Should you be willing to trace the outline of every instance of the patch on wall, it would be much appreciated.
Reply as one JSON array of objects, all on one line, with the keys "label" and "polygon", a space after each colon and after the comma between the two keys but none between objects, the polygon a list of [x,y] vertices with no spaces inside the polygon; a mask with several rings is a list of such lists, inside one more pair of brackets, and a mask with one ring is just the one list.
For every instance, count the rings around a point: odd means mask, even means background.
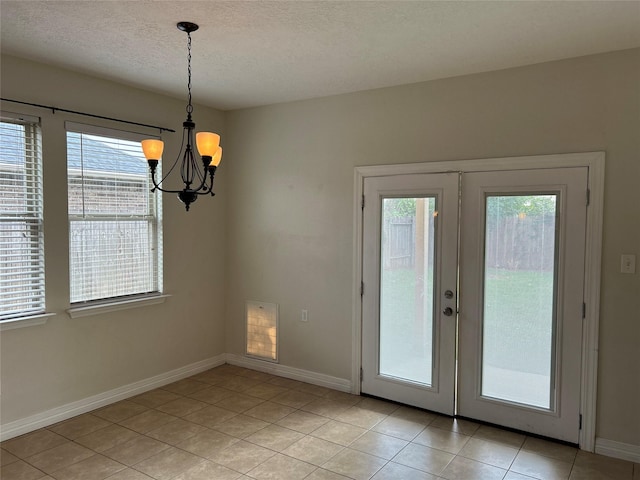
[{"label": "patch on wall", "polygon": [[247,301],[246,306],[246,355],[257,358],[274,362],[278,361],[277,335],[278,329],[278,305],[273,303],[269,303],[254,301]]}]

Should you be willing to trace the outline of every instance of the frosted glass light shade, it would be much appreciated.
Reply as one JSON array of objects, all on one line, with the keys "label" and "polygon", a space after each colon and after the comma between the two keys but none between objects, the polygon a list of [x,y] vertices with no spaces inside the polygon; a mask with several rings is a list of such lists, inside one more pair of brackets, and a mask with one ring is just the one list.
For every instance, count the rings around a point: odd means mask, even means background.
[{"label": "frosted glass light shade", "polygon": [[222,157],[222,147],[218,147],[215,153],[212,157],[212,159],[210,163],[210,166],[216,166],[216,167],[220,164]]},{"label": "frosted glass light shade", "polygon": [[149,139],[143,140],[141,142],[143,152],[147,160],[159,160],[162,156],[164,145],[163,141],[155,139]]},{"label": "frosted glass light shade", "polygon": [[217,134],[209,132],[197,132],[196,135],[196,142],[198,151],[201,156],[206,156],[213,157],[217,150],[219,146],[220,140],[220,136]]}]

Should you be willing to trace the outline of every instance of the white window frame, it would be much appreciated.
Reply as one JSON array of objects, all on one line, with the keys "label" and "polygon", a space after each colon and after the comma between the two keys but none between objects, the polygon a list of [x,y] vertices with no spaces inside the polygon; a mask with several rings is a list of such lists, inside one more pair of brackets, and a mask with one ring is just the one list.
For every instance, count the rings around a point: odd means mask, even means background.
[{"label": "white window frame", "polygon": [[20,310],[0,312],[0,331],[29,326],[43,324],[51,314],[46,313],[45,267],[44,254],[44,232],[42,150],[40,123],[40,118],[16,113],[0,112],[0,120],[5,123],[25,126],[25,139],[26,162],[24,170],[16,168],[16,173],[23,173],[27,176],[26,189],[22,198],[26,197],[27,205],[25,211],[10,213],[11,212],[0,213],[0,221],[5,222],[23,221],[31,225],[29,238],[31,243],[35,240],[35,255],[30,255],[32,262],[25,270],[31,277],[29,284],[36,287],[37,293],[30,302],[31,306],[27,306]]},{"label": "white window frame", "polygon": [[[161,196],[152,192],[150,187],[149,193],[150,211],[143,215],[131,215],[119,216],[115,213],[103,215],[87,214],[68,214],[70,231],[72,222],[85,221],[111,221],[130,220],[134,218],[143,219],[149,222],[154,233],[155,239],[155,253],[152,258],[155,263],[152,273],[155,277],[153,281],[155,288],[148,292],[132,292],[127,294],[75,301],[70,300],[71,308],[67,311],[72,318],[81,317],[125,309],[140,307],[153,304],[162,303],[169,296],[162,293],[163,268],[162,263],[162,205]],[[65,122],[66,131],[75,133],[105,137],[112,139],[138,142],[150,135],[70,122]],[[74,280],[71,265],[72,245],[70,239],[70,291]],[[141,162],[143,162],[142,150],[140,150]],[[122,172],[123,178],[126,177],[126,172]]]}]

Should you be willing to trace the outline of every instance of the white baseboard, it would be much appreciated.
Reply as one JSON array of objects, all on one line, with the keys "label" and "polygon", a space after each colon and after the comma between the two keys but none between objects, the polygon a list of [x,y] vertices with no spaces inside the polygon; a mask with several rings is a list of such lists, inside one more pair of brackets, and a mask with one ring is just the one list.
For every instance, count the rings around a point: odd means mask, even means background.
[{"label": "white baseboard", "polygon": [[255,370],[273,374],[279,376],[292,379],[341,391],[351,393],[352,389],[351,381],[349,380],[283,365],[235,354],[227,354],[226,359],[227,363],[238,366],[249,368]]},{"label": "white baseboard", "polygon": [[201,361],[114,389],[24,418],[0,425],[0,442],[53,424],[96,409],[133,396],[196,374],[225,363],[226,359],[225,353],[217,356]]},{"label": "white baseboard", "polygon": [[596,437],[595,446],[595,453],[638,463],[640,463],[640,445],[628,444],[607,439],[598,437]]}]

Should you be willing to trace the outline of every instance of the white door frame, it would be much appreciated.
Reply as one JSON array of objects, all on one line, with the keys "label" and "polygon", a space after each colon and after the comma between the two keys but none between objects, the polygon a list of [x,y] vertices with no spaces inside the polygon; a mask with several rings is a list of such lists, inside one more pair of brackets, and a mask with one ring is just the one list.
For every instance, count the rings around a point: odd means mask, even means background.
[{"label": "white door frame", "polygon": [[464,172],[475,172],[499,170],[517,170],[543,168],[588,167],[589,206],[587,213],[584,301],[586,308],[583,326],[581,390],[580,407],[582,418],[582,427],[580,431],[579,446],[582,450],[593,452],[595,448],[599,319],[604,189],[605,153],[600,152],[577,153],[451,161],[356,167],[354,178],[354,227],[352,300],[352,393],[360,394],[360,371],[362,364],[362,307],[361,300],[363,217],[362,210],[364,178],[369,177],[426,173]]}]

